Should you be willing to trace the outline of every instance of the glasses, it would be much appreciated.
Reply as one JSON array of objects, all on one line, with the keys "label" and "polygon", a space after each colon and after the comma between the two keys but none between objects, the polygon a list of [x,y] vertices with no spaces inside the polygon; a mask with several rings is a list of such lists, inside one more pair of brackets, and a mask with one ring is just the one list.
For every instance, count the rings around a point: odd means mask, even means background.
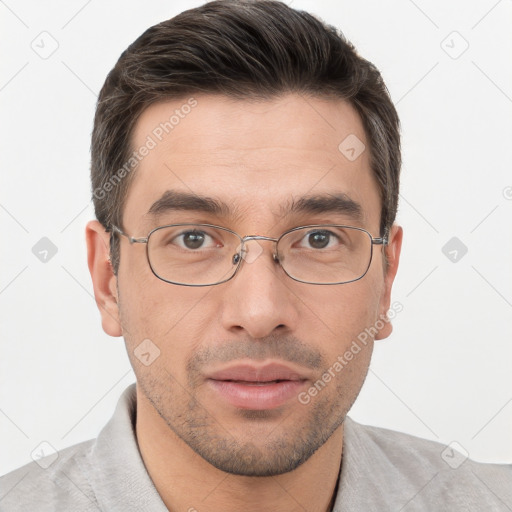
[{"label": "glasses", "polygon": [[274,243],[273,259],[291,279],[305,284],[326,285],[343,284],[359,280],[368,272],[372,259],[374,245],[388,245],[387,236],[375,238],[367,231],[361,228],[342,225],[312,225],[296,227],[285,232],[278,238],[257,235],[241,236],[229,229],[209,224],[182,223],[157,227],[144,238],[132,237],[113,225],[112,232],[126,237],[131,244],[144,242],[149,266],[156,277],[168,283],[186,286],[210,286],[223,283],[233,278],[241,266],[242,260],[251,263],[263,253],[263,247],[257,242],[249,245],[248,241],[269,241]]}]

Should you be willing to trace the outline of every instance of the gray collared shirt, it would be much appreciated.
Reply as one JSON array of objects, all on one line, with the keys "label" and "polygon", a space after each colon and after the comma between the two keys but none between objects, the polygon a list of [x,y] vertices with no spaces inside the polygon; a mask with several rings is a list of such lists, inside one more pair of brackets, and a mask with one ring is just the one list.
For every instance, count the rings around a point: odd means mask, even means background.
[{"label": "gray collared shirt", "polygon": [[[512,511],[512,465],[487,464],[477,463],[441,444],[386,429],[362,425],[347,417],[345,421],[341,475],[334,508],[334,512],[486,511]],[[0,512],[34,512],[64,511],[69,512],[103,511],[138,512],[144,511],[161,512],[167,511],[146,470],[138,448],[135,432],[136,402],[135,385],[131,384],[125,391],[119,401],[113,416],[95,440],[87,441],[59,451],[57,459],[45,469],[45,459],[30,463],[0,478]],[[190,497],[190,509],[201,512],[209,510],[207,506]]]}]

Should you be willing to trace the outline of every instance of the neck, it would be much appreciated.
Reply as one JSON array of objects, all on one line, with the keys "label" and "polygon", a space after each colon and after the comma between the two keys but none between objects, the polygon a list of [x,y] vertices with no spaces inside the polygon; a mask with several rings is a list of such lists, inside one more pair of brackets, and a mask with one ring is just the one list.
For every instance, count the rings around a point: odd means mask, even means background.
[{"label": "neck", "polygon": [[163,502],[170,511],[186,510],[192,512],[229,512],[243,510],[247,512],[259,512],[264,509],[282,512],[324,512],[332,510],[334,502],[342,455],[343,425],[341,425],[323,446],[316,451],[306,462],[291,472],[271,477],[253,477],[233,475],[217,469],[198,455],[171,430],[137,388],[137,413],[136,430],[139,447],[145,466]]}]

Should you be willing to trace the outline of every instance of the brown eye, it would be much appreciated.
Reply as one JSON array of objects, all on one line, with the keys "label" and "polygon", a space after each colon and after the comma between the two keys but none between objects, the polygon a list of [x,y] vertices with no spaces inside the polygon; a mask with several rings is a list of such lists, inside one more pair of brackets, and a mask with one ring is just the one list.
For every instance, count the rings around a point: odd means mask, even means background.
[{"label": "brown eye", "polygon": [[192,249],[196,249],[200,248],[203,244],[205,240],[205,234],[197,231],[188,232],[181,235],[182,237],[183,243],[187,248]]},{"label": "brown eye", "polygon": [[316,249],[320,249],[324,248],[329,244],[330,238],[330,233],[325,231],[320,232],[315,232],[308,235],[308,242],[310,246]]},{"label": "brown eye", "polygon": [[341,244],[342,241],[338,235],[332,231],[323,229],[316,229],[306,233],[299,242],[298,246],[301,248],[319,250],[328,248],[333,249]]}]

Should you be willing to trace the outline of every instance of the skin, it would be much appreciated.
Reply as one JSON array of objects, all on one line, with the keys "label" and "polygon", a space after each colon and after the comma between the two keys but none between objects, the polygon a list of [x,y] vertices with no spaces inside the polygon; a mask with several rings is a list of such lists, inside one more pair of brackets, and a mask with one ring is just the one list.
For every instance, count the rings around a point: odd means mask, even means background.
[{"label": "skin", "polygon": [[[398,265],[402,236],[401,227],[393,226],[388,247],[375,246],[370,271],[359,281],[342,285],[318,286],[294,282],[272,258],[273,243],[259,241],[262,251],[252,263],[244,263],[233,279],[217,286],[193,288],[165,283],[154,276],[146,259],[145,244],[132,244],[122,236],[120,267],[116,278],[109,262],[109,236],[96,220],[87,225],[88,261],[104,330],[111,336],[123,336],[137,380],[137,436],[144,463],[168,510],[249,511],[330,511],[342,456],[343,420],[358,395],[367,373],[373,348],[373,339],[306,405],[294,399],[275,409],[253,412],[227,404],[207,383],[206,373],[232,362],[284,362],[306,377],[302,391],[306,390],[338,359],[365,328],[373,325],[389,308],[391,289]],[[288,95],[258,103],[211,95],[196,95],[198,105],[140,162],[129,190],[123,214],[123,230],[134,237],[145,237],[153,227],[173,222],[206,222],[225,226],[243,235],[256,234],[277,237],[286,230],[304,224],[330,223],[349,224],[365,228],[375,237],[379,236],[381,202],[367,151],[351,162],[337,149],[341,141],[353,133],[369,148],[359,116],[347,102]],[[170,212],[153,219],[146,215],[151,205],[168,189],[211,196],[237,207],[237,215],[219,217],[201,212]],[[364,215],[358,223],[345,214],[279,215],[278,210],[295,196],[341,192],[360,204]],[[173,101],[151,105],[138,120],[132,139],[133,147],[140,147],[152,131],[186,101]],[[160,356],[147,367],[134,356],[135,348],[147,337],[159,348]],[[375,339],[387,338],[392,328],[388,322]],[[382,250],[386,251],[389,264],[386,271]]]}]

